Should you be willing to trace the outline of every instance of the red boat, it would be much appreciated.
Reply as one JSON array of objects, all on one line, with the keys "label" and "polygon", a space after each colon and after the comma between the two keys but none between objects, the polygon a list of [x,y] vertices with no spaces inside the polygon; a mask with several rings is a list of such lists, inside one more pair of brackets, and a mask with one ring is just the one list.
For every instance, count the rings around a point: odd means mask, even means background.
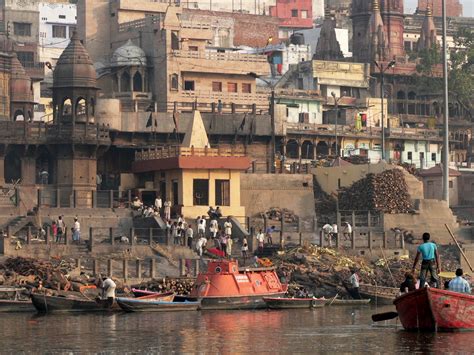
[{"label": "red boat", "polygon": [[445,331],[474,330],[474,295],[459,293],[433,288],[424,288],[407,293],[395,299],[394,303],[398,312],[401,323],[406,330]]},{"label": "red boat", "polygon": [[274,268],[245,268],[239,269],[237,260],[215,260],[208,263],[207,271],[199,274],[191,293],[189,299],[201,301],[201,309],[254,309],[267,307],[262,297],[274,297],[283,296],[287,290],[287,285],[282,285],[279,280]]}]

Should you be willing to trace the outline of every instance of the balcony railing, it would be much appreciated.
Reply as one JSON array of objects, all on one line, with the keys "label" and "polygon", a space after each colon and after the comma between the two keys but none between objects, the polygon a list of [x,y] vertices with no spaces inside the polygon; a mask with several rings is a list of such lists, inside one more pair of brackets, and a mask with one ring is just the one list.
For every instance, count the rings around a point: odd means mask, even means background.
[{"label": "balcony railing", "polygon": [[176,157],[187,157],[191,156],[202,157],[245,157],[246,155],[244,150],[239,148],[228,148],[224,149],[219,147],[217,148],[201,148],[173,146],[165,146],[161,147],[154,147],[135,152],[135,160],[140,161],[162,159]]},{"label": "balcony railing", "polygon": [[184,58],[199,59],[215,61],[232,61],[249,62],[268,63],[267,56],[261,55],[247,54],[227,52],[224,53],[208,51],[195,51],[177,50],[173,50],[172,55],[176,57]]}]

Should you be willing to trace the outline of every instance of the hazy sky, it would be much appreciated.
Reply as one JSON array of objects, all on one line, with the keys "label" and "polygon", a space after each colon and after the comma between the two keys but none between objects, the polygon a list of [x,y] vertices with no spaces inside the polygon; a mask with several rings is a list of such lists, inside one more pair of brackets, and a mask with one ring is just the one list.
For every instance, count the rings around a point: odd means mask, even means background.
[{"label": "hazy sky", "polygon": [[[474,0],[461,0],[462,5],[463,3],[464,12],[464,16],[469,17],[474,17]],[[409,13],[413,13],[415,11],[418,1],[416,0],[405,0],[405,12]]]}]

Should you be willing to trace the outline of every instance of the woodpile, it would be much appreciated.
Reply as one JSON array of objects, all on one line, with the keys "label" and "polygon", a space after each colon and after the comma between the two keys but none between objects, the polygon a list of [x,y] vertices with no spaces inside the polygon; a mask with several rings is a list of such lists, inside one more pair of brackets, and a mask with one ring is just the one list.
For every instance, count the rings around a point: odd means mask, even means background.
[{"label": "woodpile", "polygon": [[342,210],[361,210],[380,211],[386,213],[410,213],[413,209],[407,185],[404,178],[403,172],[397,169],[391,169],[378,174],[369,174],[364,178],[356,182],[348,188],[343,188],[339,194],[339,208]]},{"label": "woodpile", "polygon": [[133,288],[140,289],[144,289],[161,293],[166,292],[173,292],[179,295],[190,295],[191,291],[194,284],[194,279],[190,278],[172,278],[164,277],[166,278],[156,280],[152,280],[141,284],[132,286]]},{"label": "woodpile", "polygon": [[58,290],[69,290],[72,286],[66,275],[76,267],[72,263],[64,260],[42,261],[30,258],[17,257],[8,259],[2,264],[0,264],[0,272],[3,276],[4,284],[9,286],[40,287],[45,287]]},{"label": "woodpile", "polygon": [[272,207],[263,213],[268,220],[278,221],[282,221],[282,217],[285,223],[292,223],[296,222],[298,217],[295,215],[294,211],[289,210],[285,208]]}]

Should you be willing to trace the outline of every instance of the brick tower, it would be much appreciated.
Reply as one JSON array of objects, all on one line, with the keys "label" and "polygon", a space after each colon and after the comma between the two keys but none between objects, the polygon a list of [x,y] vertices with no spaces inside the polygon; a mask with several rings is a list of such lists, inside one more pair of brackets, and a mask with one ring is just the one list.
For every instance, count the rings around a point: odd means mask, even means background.
[{"label": "brick tower", "polygon": [[395,59],[396,57],[405,56],[404,41],[404,0],[380,0],[382,16],[385,28],[385,32],[387,35],[388,59]]},{"label": "brick tower", "polygon": [[[442,17],[442,0],[418,0],[417,13],[425,13],[428,7],[432,10],[433,16],[438,17]],[[447,12],[447,17],[461,17],[463,14],[463,6],[459,0],[447,0],[446,4]]]}]

